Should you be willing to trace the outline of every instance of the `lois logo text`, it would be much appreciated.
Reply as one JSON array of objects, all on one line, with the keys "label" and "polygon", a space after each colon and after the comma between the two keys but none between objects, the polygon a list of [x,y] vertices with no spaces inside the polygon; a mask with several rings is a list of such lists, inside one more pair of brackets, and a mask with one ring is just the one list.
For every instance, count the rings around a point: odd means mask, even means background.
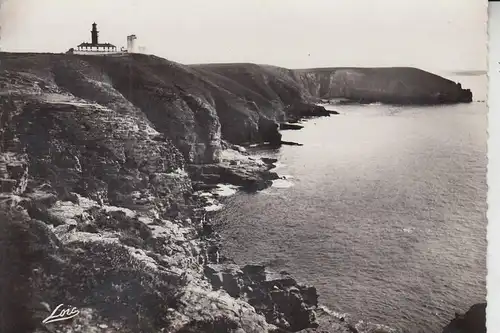
[{"label": "lois logo text", "polygon": [[79,309],[78,311],[75,307],[67,306],[63,305],[65,304],[59,304],[48,317],[41,322],[45,324],[49,323],[66,320],[74,317],[78,315],[79,313]]}]

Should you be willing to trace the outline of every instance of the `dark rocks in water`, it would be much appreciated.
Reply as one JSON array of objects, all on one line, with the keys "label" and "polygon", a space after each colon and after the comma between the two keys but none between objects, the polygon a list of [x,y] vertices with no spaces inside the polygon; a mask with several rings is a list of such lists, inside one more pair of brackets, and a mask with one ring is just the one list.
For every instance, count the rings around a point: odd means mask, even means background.
[{"label": "dark rocks in water", "polygon": [[265,266],[261,265],[256,265],[248,264],[241,268],[242,272],[252,281],[259,283],[265,282],[267,275]]},{"label": "dark rocks in water", "polygon": [[193,190],[196,191],[209,191],[213,190],[217,188],[217,184],[215,183],[207,183],[203,181],[194,181],[192,184]]},{"label": "dark rocks in water", "polygon": [[343,98],[341,99],[337,99],[329,101],[329,104],[340,105],[347,105],[360,104],[359,102],[354,100]]},{"label": "dark rocks in water", "polygon": [[[472,93],[470,89],[463,89],[461,84],[457,82],[456,85],[457,88],[460,92],[459,96],[459,101],[463,103],[468,103],[472,102],[473,98],[473,97]],[[445,102],[446,104],[446,101]]]},{"label": "dark rocks in water", "polygon": [[243,287],[239,281],[240,269],[235,265],[225,265],[223,270],[220,269],[219,265],[207,265],[204,269],[205,274],[211,283],[214,289],[224,289],[227,293],[233,297],[239,297]]},{"label": "dark rocks in water", "polygon": [[283,145],[298,146],[303,146],[303,144],[293,142],[287,141],[281,141],[282,146]]},{"label": "dark rocks in water", "polygon": [[341,114],[337,111],[333,110],[327,110],[331,115],[334,114],[332,115],[336,115]]},{"label": "dark rocks in water", "polygon": [[287,276],[269,277],[264,266],[254,265],[245,266],[240,268],[236,265],[206,265],[205,272],[214,289],[224,289],[233,297],[245,299],[255,308],[257,312],[263,314],[268,322],[284,330],[292,332],[317,326],[314,310],[318,303],[318,294],[314,287],[300,285],[293,279]]},{"label": "dark rocks in water", "polygon": [[473,98],[473,95],[471,90],[469,89],[465,89],[464,91],[463,89],[460,95],[460,101],[463,103],[468,103],[472,102]]},{"label": "dark rocks in water", "polygon": [[267,119],[267,118],[263,117],[259,118],[259,131],[261,138],[263,142],[269,142],[272,146],[272,144],[279,143],[281,140],[282,135],[279,132],[279,125],[275,122]]},{"label": "dark rocks in water", "polygon": [[442,333],[486,333],[486,303],[481,303],[473,305],[465,314],[456,313],[454,319],[443,329]]},{"label": "dark rocks in water", "polygon": [[223,183],[240,186],[242,190],[249,192],[255,192],[266,188],[272,185],[272,181],[280,177],[274,172],[270,171],[278,160],[275,158],[262,157],[258,159],[250,156],[240,147],[233,146],[229,149],[233,149],[234,159],[224,160],[220,163],[216,164],[191,164],[187,165],[187,170],[197,189],[206,189],[215,188],[217,184]]},{"label": "dark rocks in water", "polygon": [[280,123],[280,130],[299,130],[303,128],[304,126],[291,123]]},{"label": "dark rocks in water", "polygon": [[330,111],[326,110],[323,106],[321,106],[314,104],[301,102],[297,102],[288,106],[285,110],[285,114],[289,122],[295,122],[301,119],[307,118],[329,116],[332,114],[337,114],[336,111]]},{"label": "dark rocks in water", "polygon": [[224,183],[239,186],[245,191],[250,192],[254,192],[268,188],[272,185],[272,180],[278,179],[279,177],[276,173],[268,171],[271,166],[267,166],[258,168],[247,168],[243,165],[212,165],[206,164],[204,165],[188,165],[188,170],[193,180],[204,182],[202,183],[215,184]]},{"label": "dark rocks in water", "polygon": [[271,165],[277,162],[279,161],[277,160],[279,159],[275,158],[262,157],[261,160],[265,163]]}]

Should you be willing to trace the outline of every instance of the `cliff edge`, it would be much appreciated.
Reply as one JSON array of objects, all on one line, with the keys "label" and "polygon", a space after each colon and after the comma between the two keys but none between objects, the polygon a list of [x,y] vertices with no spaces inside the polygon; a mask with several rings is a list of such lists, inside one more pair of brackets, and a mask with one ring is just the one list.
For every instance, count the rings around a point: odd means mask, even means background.
[{"label": "cliff edge", "polygon": [[293,118],[295,106],[342,98],[353,102],[366,103],[378,102],[400,104],[435,104],[469,102],[473,99],[470,90],[463,90],[460,84],[415,68],[331,68],[295,70],[266,65],[246,64],[225,64],[183,65],[150,55],[130,54],[119,56],[85,56],[58,54],[0,53],[0,69],[4,77],[2,81],[3,95],[12,97],[21,94],[31,96],[53,94],[55,99],[62,96],[89,101],[123,114],[134,113],[152,123],[155,129],[170,139],[179,149],[189,163],[210,163],[219,161],[222,138],[233,144],[272,142],[279,144],[281,137],[276,123],[285,122]]}]

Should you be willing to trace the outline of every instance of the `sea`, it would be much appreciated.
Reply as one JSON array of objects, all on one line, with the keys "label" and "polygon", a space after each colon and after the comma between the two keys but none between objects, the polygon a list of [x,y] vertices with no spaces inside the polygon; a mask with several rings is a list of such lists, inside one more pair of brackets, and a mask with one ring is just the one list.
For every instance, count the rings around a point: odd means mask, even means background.
[{"label": "sea", "polygon": [[454,316],[455,312],[466,311],[472,304],[485,301],[486,291],[487,130],[487,75],[444,76],[472,90],[475,102],[466,104],[420,107],[405,107],[376,104],[366,105],[329,105],[327,109],[339,111],[339,115],[304,121],[304,129],[283,131],[283,140],[300,143],[304,146],[284,146],[276,150],[260,150],[252,153],[279,159],[275,171],[284,178],[276,181],[271,188],[255,194],[238,193],[223,200],[223,209],[217,213],[216,221],[223,240],[223,254],[235,260],[237,264],[264,264],[274,271],[285,271],[293,275],[299,282],[315,286],[320,296],[319,302],[334,311],[348,314],[356,319],[389,326],[401,332],[438,333]]}]

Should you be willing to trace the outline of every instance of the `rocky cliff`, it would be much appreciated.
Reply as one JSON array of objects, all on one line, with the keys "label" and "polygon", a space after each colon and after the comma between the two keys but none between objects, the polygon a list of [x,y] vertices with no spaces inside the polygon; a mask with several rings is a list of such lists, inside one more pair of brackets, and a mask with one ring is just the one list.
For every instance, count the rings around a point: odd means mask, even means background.
[{"label": "rocky cliff", "polygon": [[[358,99],[359,89],[376,89],[371,79],[338,83],[339,71],[295,71],[268,66],[248,65],[205,65],[185,66],[152,56],[140,55],[101,57],[47,54],[0,54],[0,232],[2,268],[0,272],[0,324],[3,332],[293,332],[382,332],[383,328],[334,316],[318,306],[318,296],[314,287],[300,285],[289,276],[275,276],[258,266],[235,267],[218,255],[218,240],[210,225],[210,215],[217,195],[198,191],[215,188],[219,182],[229,182],[253,191],[263,188],[277,175],[267,171],[275,161],[250,157],[238,144],[249,142],[281,143],[277,123],[296,121],[303,117],[331,114],[324,109],[310,104],[320,98],[344,97]],[[387,83],[381,95],[374,90],[363,99],[405,103],[429,102],[436,94],[442,96],[436,102],[460,102],[463,91],[456,84],[415,69],[406,69],[401,73],[419,73],[406,76],[380,69]],[[61,303],[79,309],[80,313],[70,320],[46,324],[40,323]],[[378,70],[358,70],[358,75],[369,77]],[[396,82],[403,81],[407,88],[401,88]]]},{"label": "rocky cliff", "polygon": [[486,333],[486,303],[480,303],[472,306],[467,312],[463,313],[456,313],[455,318],[451,320],[449,324],[443,329],[443,333]]},{"label": "rocky cliff", "polygon": [[281,137],[275,122],[288,121],[295,113],[296,105],[309,104],[320,100],[342,98],[361,103],[379,102],[403,104],[430,104],[468,102],[472,101],[472,94],[458,84],[433,74],[414,68],[332,68],[301,70],[293,70],[271,66],[251,64],[235,64],[183,65],[153,56],[138,54],[104,57],[57,54],[16,54],[0,53],[0,69],[3,73],[2,84],[3,94],[46,97],[44,103],[52,103],[58,99],[75,101],[82,100],[102,106],[121,114],[133,114],[152,123],[155,129],[171,140],[182,153],[188,162],[201,163],[218,162],[221,149],[221,138],[235,144],[255,142],[268,142],[279,143]]}]

